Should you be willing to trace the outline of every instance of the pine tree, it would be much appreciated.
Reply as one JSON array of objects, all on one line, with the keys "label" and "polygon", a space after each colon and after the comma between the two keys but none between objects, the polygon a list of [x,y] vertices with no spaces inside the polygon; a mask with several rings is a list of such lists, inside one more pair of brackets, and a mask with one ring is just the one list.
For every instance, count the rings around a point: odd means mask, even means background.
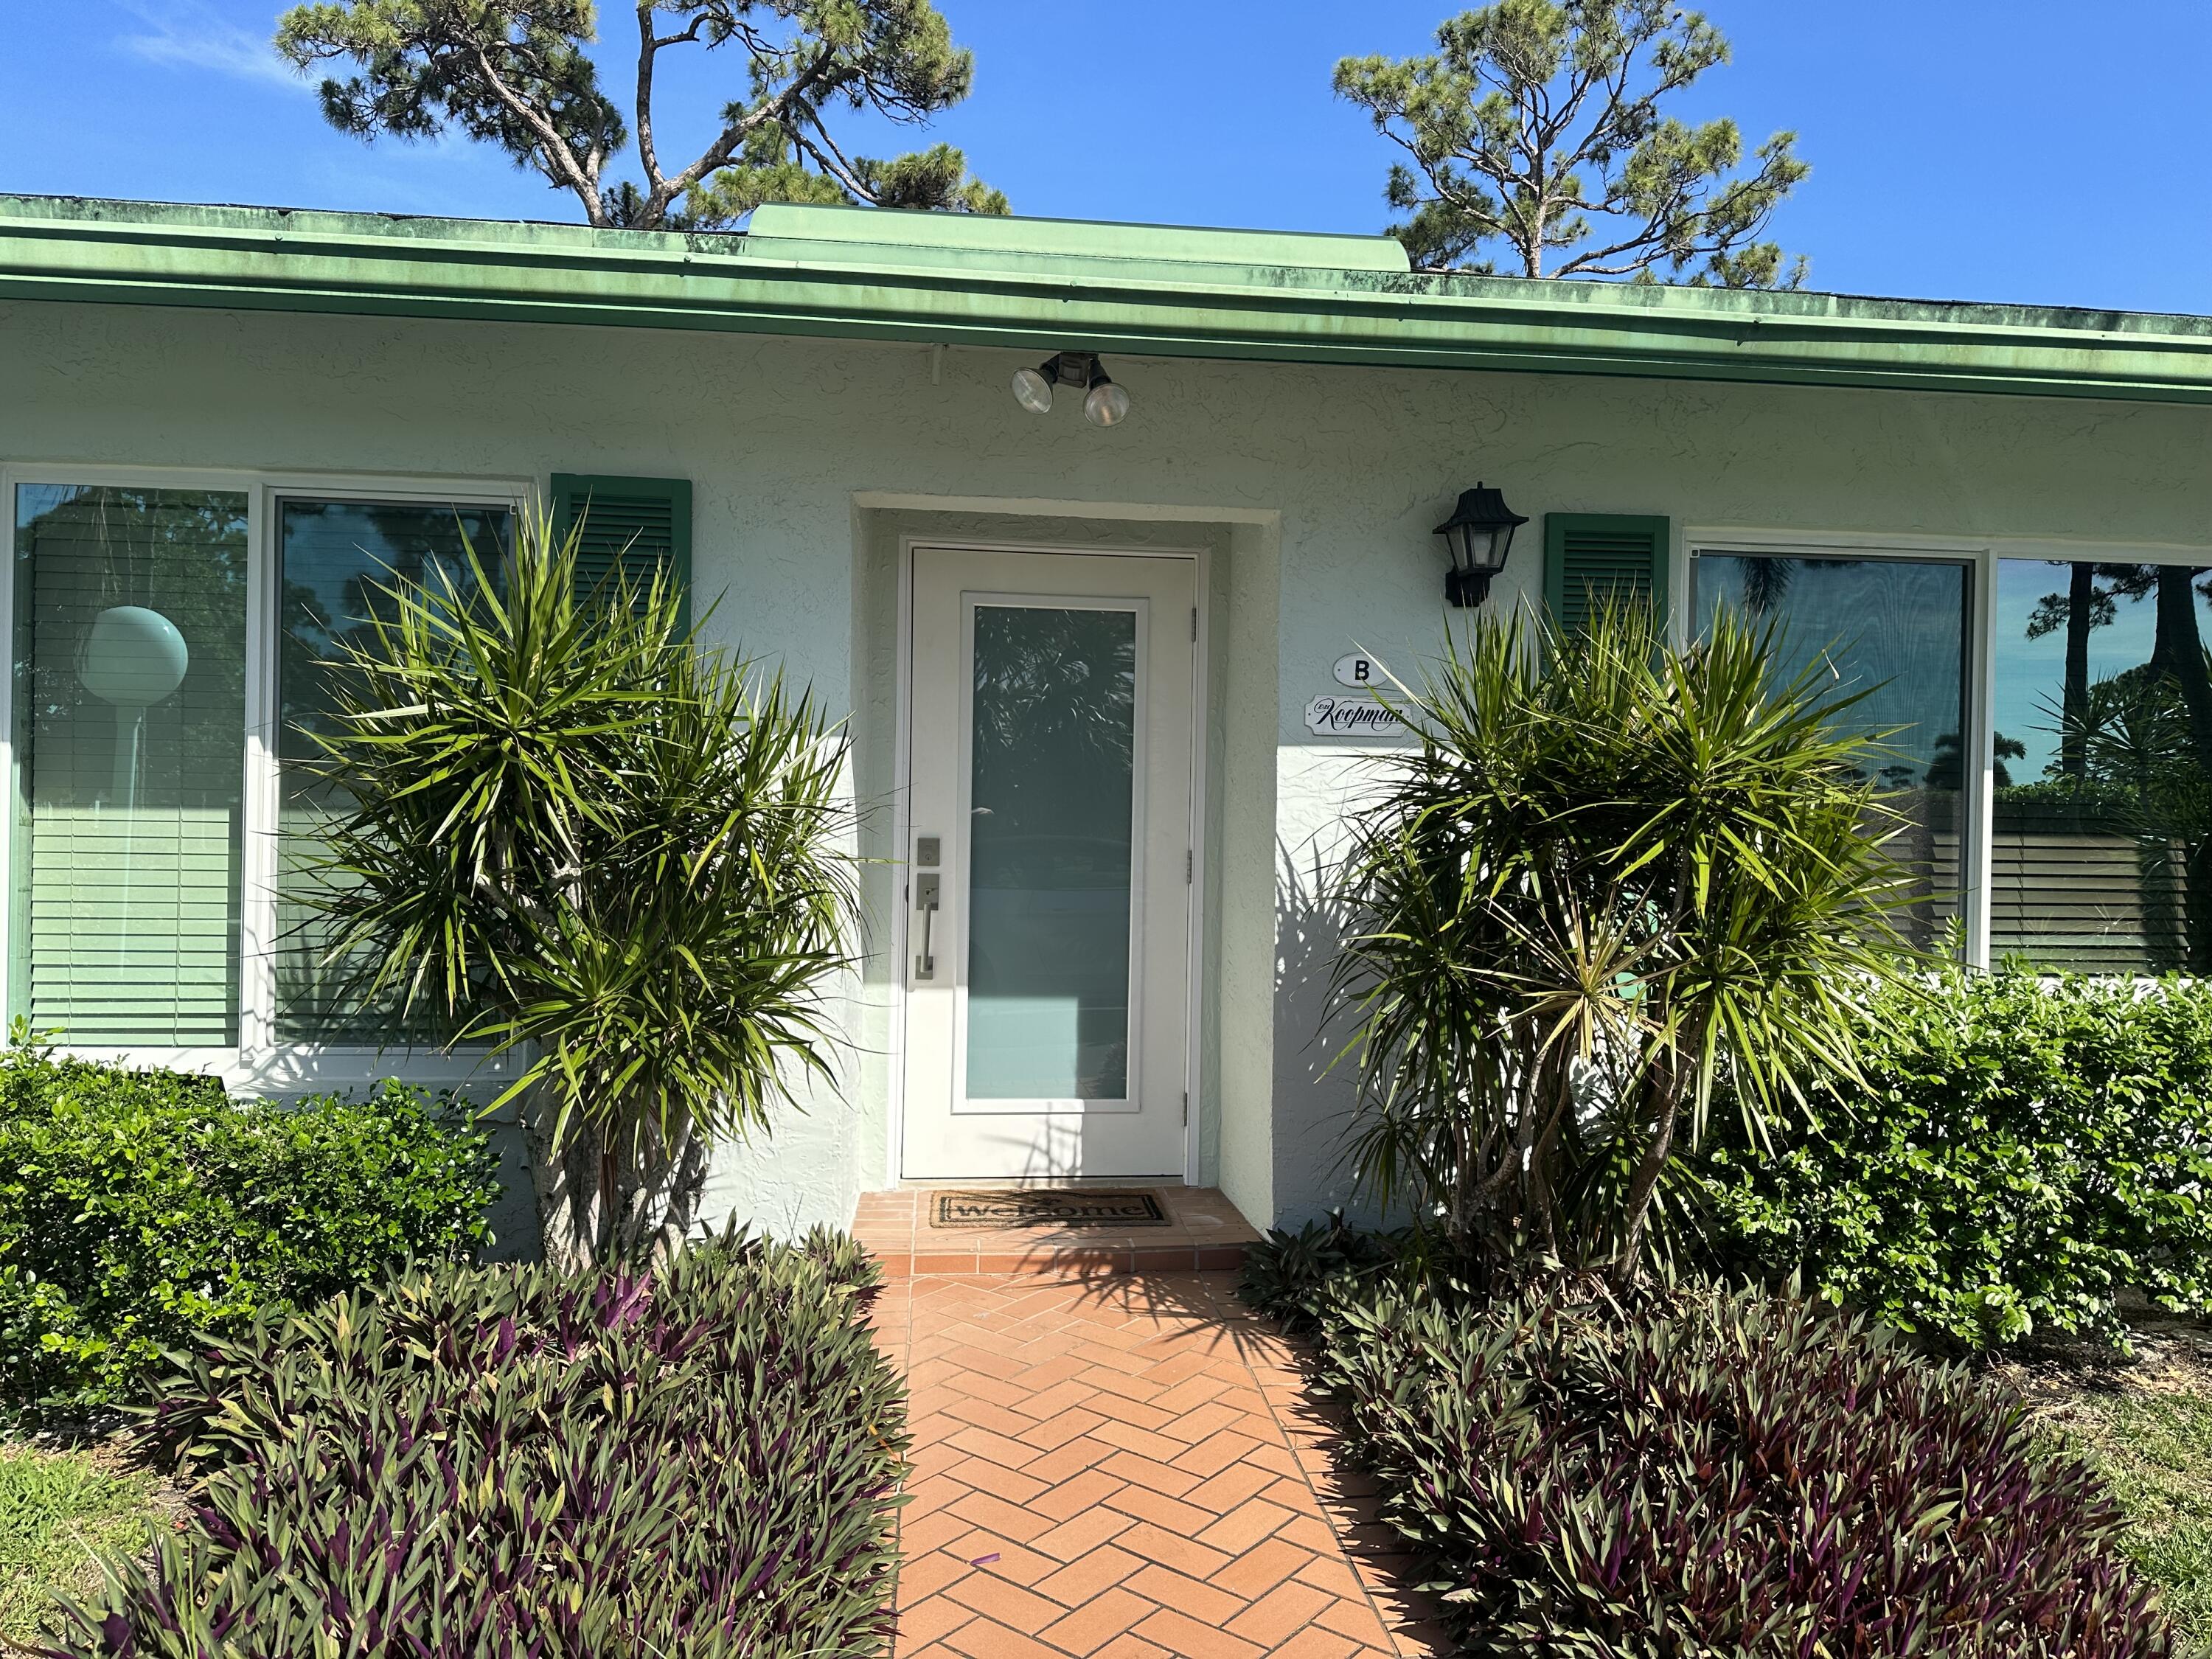
[{"label": "pine tree", "polygon": [[[966,98],[973,82],[973,54],[954,46],[945,21],[927,0],[636,0],[638,54],[632,130],[623,109],[603,90],[588,47],[598,36],[594,0],[326,0],[297,6],[280,18],[276,48],[299,69],[345,61],[357,72],[321,82],[323,110],[337,127],[362,138],[431,139],[452,129],[495,146],[580,202],[591,225],[637,228],[720,228],[764,201],[834,202],[1005,214],[1005,197],[969,177],[963,153],[945,144],[884,161],[850,154],[831,131],[832,112],[867,111],[916,126]],[[742,54],[745,92],[721,110],[716,135],[688,165],[665,167],[654,123],[655,81],[661,53],[689,47]],[[642,180],[608,181],[605,169],[634,138]]]},{"label": "pine tree", "polygon": [[1409,217],[1391,228],[1419,269],[1534,276],[1671,276],[1736,287],[1797,286],[1806,266],[1760,237],[1774,210],[1810,169],[1794,155],[1795,133],[1778,132],[1755,150],[1752,169],[1739,173],[1744,143],[1735,123],[1723,117],[1694,127],[1660,112],[1662,102],[1730,58],[1728,42],[1703,16],[1661,0],[1503,0],[1442,24],[1436,54],[1397,60],[1378,55],[1340,60],[1334,85],[1411,158],[1392,167],[1385,196]]}]

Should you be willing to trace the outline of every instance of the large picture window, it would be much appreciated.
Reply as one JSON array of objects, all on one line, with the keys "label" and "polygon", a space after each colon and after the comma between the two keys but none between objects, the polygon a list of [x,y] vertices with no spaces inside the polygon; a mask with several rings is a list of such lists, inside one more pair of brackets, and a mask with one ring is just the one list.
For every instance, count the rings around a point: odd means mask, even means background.
[{"label": "large picture window", "polygon": [[266,1054],[402,1047],[438,1034],[400,1028],[388,1010],[356,1006],[306,902],[321,826],[337,806],[308,767],[335,706],[332,663],[369,617],[388,605],[380,588],[445,569],[465,586],[465,544],[495,573],[511,541],[516,489],[484,496],[288,492],[252,480],[189,487],[63,476],[18,479],[4,493],[14,523],[13,666],[9,725],[15,787],[9,842],[9,1012],[69,1048]]},{"label": "large picture window", "polygon": [[375,1045],[398,1036],[434,1036],[427,1027],[398,1034],[392,1008],[360,1006],[349,991],[344,963],[333,961],[309,894],[329,877],[317,866],[321,827],[341,805],[312,766],[322,751],[315,738],[333,729],[342,654],[371,620],[393,610],[386,591],[396,580],[437,585],[447,579],[463,593],[473,584],[471,561],[495,577],[511,532],[508,509],[455,503],[385,502],[287,497],[277,504],[279,632],[277,656],[280,774],[275,1034],[279,1041]]},{"label": "large picture window", "polygon": [[1964,882],[1962,792],[1971,629],[1971,566],[1964,561],[1705,551],[1693,560],[1695,615],[1703,619],[1726,605],[1753,622],[1772,624],[1785,676],[1812,666],[1830,674],[1838,695],[1863,694],[1850,714],[1879,744],[1869,763],[1887,805],[1902,823],[1892,850],[1911,874],[1911,901],[1897,917],[1913,943],[1923,950],[1939,947],[1960,918]]},{"label": "large picture window", "polygon": [[2191,565],[2001,559],[1996,568],[1993,659],[1994,782],[1991,829],[1990,950],[1993,959],[2015,955],[2043,966],[2100,973],[2212,972],[2212,681],[2205,658],[2212,623],[2206,568]]},{"label": "large picture window", "polygon": [[235,491],[27,485],[16,490],[13,732],[16,784],[12,837],[11,1009],[38,1031],[74,1046],[228,1047],[238,1042],[248,574],[248,497]]}]

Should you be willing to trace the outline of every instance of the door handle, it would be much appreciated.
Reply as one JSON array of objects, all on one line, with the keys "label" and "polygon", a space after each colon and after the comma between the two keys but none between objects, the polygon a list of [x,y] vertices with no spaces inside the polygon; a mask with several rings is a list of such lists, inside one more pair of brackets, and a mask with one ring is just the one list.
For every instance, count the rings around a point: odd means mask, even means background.
[{"label": "door handle", "polygon": [[940,877],[936,874],[917,875],[915,882],[915,903],[921,918],[921,939],[920,953],[915,959],[915,977],[918,980],[931,980],[934,975],[933,940],[933,921],[940,904]]}]

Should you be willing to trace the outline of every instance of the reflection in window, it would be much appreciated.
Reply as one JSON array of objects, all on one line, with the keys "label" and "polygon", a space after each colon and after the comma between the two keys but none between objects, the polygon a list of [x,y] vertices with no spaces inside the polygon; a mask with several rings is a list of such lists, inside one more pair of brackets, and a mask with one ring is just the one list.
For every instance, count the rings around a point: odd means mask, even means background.
[{"label": "reflection in window", "polygon": [[1968,567],[1955,562],[1705,553],[1694,560],[1696,615],[1708,617],[1717,605],[1730,605],[1749,620],[1774,622],[1785,677],[1819,663],[1834,673],[1838,693],[1867,692],[1850,713],[1869,732],[1885,733],[1872,763],[1887,805],[1905,823],[1891,849],[1910,873],[1913,900],[1896,918],[1916,946],[1933,949],[1959,915],[1963,884],[1960,858],[1969,605]]},{"label": "reflection in window", "polygon": [[15,1011],[70,1044],[223,1048],[237,1043],[247,565],[247,497],[235,492],[21,485],[15,499],[16,838],[12,876]]},{"label": "reflection in window", "polygon": [[1127,1093],[1134,787],[1136,616],[1130,611],[978,605],[975,611],[970,806],[966,1086],[969,1099],[1122,1100]]},{"label": "reflection in window", "polygon": [[[389,615],[392,603],[378,590],[402,579],[435,586],[441,569],[465,592],[471,586],[465,546],[490,571],[495,571],[511,531],[507,510],[486,507],[285,500],[279,507],[281,605],[279,641],[280,773],[279,874],[276,1025],[278,1040],[380,1045],[396,1036],[392,1012],[359,1008],[346,996],[343,963],[331,963],[316,913],[302,898],[321,878],[313,871],[321,827],[341,805],[307,765],[321,753],[313,734],[332,730],[338,670],[331,665],[373,617]],[[422,1024],[400,1036],[428,1039],[438,1032]]]},{"label": "reflection in window", "polygon": [[2212,684],[2205,653],[2212,609],[2202,567],[2002,560],[1996,580],[1994,720],[1996,751],[1993,824],[1991,957],[2020,955],[2039,965],[2093,972],[2212,972]]}]

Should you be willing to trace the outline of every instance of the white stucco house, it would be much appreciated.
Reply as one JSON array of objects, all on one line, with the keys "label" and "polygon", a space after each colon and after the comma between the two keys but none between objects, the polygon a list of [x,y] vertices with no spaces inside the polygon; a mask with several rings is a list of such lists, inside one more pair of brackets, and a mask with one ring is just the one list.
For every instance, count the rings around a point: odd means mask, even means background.
[{"label": "white stucco house", "polygon": [[1595,587],[1649,592],[1683,629],[1720,599],[1754,599],[1875,692],[1869,719],[1905,729],[1894,777],[1923,834],[1924,929],[1959,925],[1966,953],[2123,972],[2197,964],[2191,884],[2075,787],[2052,711],[2069,691],[2212,639],[2212,320],[2050,309],[1414,275],[1389,240],[771,206],[742,234],[702,235],[23,197],[0,198],[0,478],[15,550],[0,621],[14,654],[0,724],[15,807],[4,823],[8,1006],[71,1048],[217,1071],[241,1091],[467,1078],[473,1061],[396,1049],[325,996],[286,932],[283,844],[313,828],[287,732],[314,706],[314,663],[364,574],[437,556],[463,526],[543,501],[586,520],[606,554],[670,560],[719,636],[811,684],[850,724],[868,870],[866,963],[850,994],[845,1085],[716,1164],[711,1203],[775,1227],[850,1220],[860,1194],[920,1180],[1102,1176],[1218,1188],[1255,1223],[1297,1222],[1342,1199],[1334,1129],[1347,1091],[1319,1025],[1332,929],[1316,891],[1362,758],[1402,739],[1370,714],[1359,660],[1416,674],[1454,623],[1441,522],[1480,484],[1528,520],[1486,600],[1577,613]]}]

